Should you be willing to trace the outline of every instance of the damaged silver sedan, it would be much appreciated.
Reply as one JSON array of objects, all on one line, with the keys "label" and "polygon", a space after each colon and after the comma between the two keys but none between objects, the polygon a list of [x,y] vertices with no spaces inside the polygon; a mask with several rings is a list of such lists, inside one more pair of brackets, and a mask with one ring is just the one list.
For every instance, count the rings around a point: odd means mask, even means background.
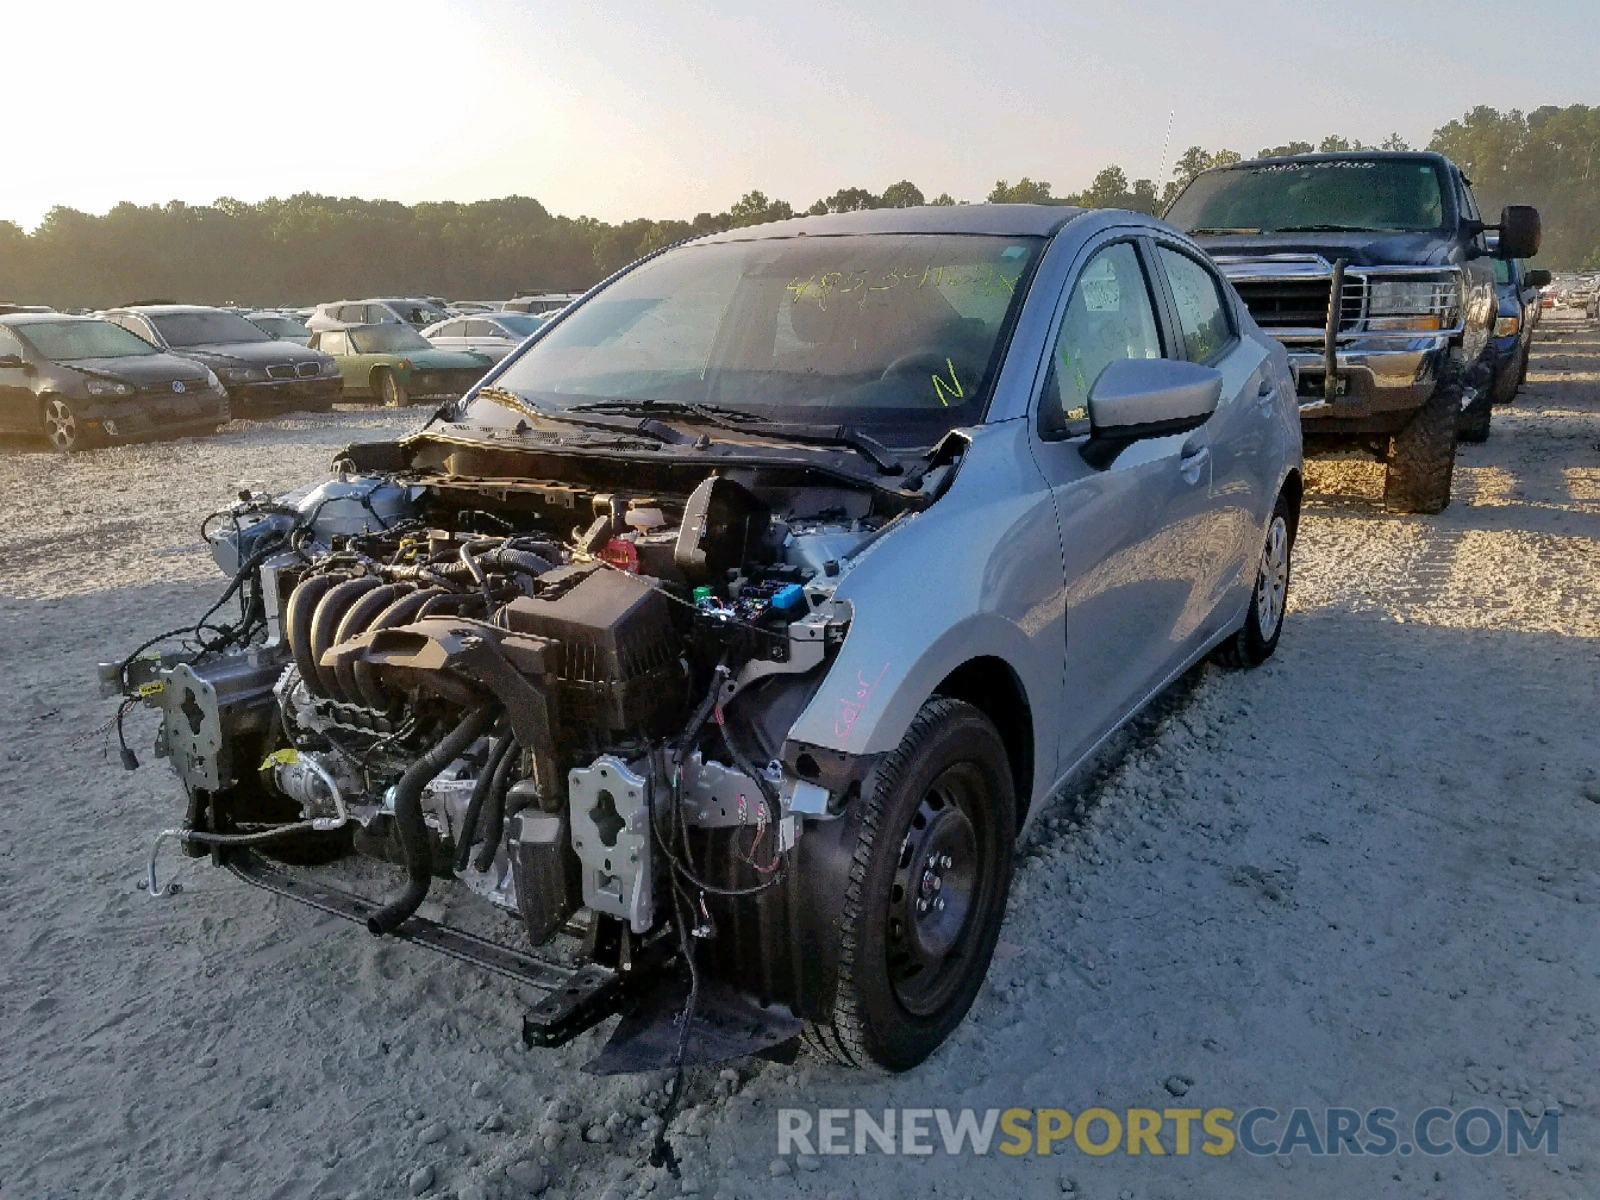
[{"label": "damaged silver sedan", "polygon": [[[1281,629],[1301,487],[1299,426],[1288,362],[1193,243],[1150,217],[1057,207],[978,206],[881,211],[796,220],[709,236],[642,260],[557,316],[467,395],[397,442],[351,445],[335,462],[336,478],[286,497],[249,496],[213,517],[207,535],[230,584],[196,624],[102,669],[109,689],[161,711],[157,748],[181,778],[188,807],[172,838],[259,886],[537,986],[547,994],[525,1021],[530,1044],[555,1045],[622,1011],[596,1069],[626,1070],[751,1053],[803,1036],[844,1063],[905,1070],[928,1056],[963,1018],[983,981],[1005,911],[1014,843],[1031,812],[1152,696],[1205,655],[1251,666],[1273,653]],[[483,919],[444,921],[429,894]]]}]

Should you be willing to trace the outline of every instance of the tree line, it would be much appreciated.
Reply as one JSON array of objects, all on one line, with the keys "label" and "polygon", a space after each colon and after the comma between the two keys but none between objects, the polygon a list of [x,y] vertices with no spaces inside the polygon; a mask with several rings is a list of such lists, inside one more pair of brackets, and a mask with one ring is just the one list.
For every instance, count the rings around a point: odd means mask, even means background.
[{"label": "tree line", "polygon": [[[0,221],[0,299],[74,307],[100,307],[163,298],[206,303],[283,304],[387,294],[499,299],[519,292],[584,288],[644,254],[684,238],[796,216],[959,202],[945,192],[930,198],[909,179],[875,192],[863,187],[842,188],[802,209],[753,189],[720,213],[701,212],[691,220],[640,219],[615,223],[552,214],[535,199],[518,196],[469,203],[435,202],[415,204],[304,194],[249,203],[225,197],[210,205],[118,205],[101,216],[57,206],[32,233]],[[1535,203],[1545,216],[1543,264],[1556,269],[1600,269],[1600,108],[1576,105],[1505,112],[1482,106],[1437,129],[1427,147],[1450,155],[1473,179],[1488,220],[1508,202]],[[1192,146],[1176,159],[1168,179],[1130,178],[1122,166],[1108,165],[1080,192],[1058,196],[1044,179],[999,180],[984,198],[991,202],[1040,202],[1160,212],[1196,173],[1241,159],[1237,151]],[[1260,149],[1259,156],[1363,148],[1359,140],[1336,136]],[[1379,148],[1410,149],[1392,133]]]}]

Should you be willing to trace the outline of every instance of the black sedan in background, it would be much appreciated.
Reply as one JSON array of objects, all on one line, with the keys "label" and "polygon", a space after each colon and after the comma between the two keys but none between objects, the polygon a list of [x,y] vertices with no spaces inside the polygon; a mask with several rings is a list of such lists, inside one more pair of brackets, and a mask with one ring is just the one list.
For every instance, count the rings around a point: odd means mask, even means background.
[{"label": "black sedan in background", "polygon": [[235,416],[295,410],[326,413],[342,395],[343,385],[338,367],[328,355],[278,339],[234,311],[204,306],[156,304],[123,307],[105,312],[102,316],[164,351],[193,360],[211,369],[226,387]]},{"label": "black sedan in background", "polygon": [[226,393],[213,373],[202,364],[159,351],[146,341],[104,319],[57,314],[17,314],[0,317],[0,427],[10,432],[43,433],[53,447],[66,452],[113,441],[214,431],[231,418]]}]

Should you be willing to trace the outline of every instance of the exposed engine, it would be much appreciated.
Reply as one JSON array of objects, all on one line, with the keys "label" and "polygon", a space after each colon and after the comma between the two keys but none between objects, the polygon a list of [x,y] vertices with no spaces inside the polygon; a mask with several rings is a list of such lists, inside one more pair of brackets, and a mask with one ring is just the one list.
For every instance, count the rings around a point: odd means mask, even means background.
[{"label": "exposed engine", "polygon": [[[781,762],[784,733],[820,683],[823,665],[848,631],[848,605],[832,600],[833,584],[896,514],[863,489],[767,485],[749,473],[707,475],[686,495],[631,495],[551,483],[503,489],[423,486],[385,475],[348,473],[307,493],[276,499],[249,495],[208,521],[207,536],[231,586],[178,650],[143,653],[102,669],[109,688],[163,711],[156,753],[169,756],[190,797],[182,839],[189,853],[225,856],[237,845],[292,863],[326,861],[353,853],[404,868],[366,922],[372,933],[400,932],[435,886],[459,886],[518,919],[535,947],[564,931],[581,936],[591,957],[615,965],[676,926],[712,933],[716,907],[777,889],[802,831],[837,814],[830,793]],[[768,980],[761,990],[795,1005],[799,983]],[[214,614],[237,601],[238,620],[220,625]]]}]

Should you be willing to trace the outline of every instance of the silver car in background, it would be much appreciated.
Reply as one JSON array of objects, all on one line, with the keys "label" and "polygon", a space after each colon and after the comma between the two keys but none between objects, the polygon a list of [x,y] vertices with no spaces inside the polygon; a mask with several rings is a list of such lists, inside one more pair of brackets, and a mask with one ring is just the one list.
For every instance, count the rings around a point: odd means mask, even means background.
[{"label": "silver car in background", "polygon": [[420,334],[438,349],[476,352],[487,356],[494,362],[500,361],[545,323],[546,318],[526,313],[484,313],[468,316],[457,316],[422,329]]}]

